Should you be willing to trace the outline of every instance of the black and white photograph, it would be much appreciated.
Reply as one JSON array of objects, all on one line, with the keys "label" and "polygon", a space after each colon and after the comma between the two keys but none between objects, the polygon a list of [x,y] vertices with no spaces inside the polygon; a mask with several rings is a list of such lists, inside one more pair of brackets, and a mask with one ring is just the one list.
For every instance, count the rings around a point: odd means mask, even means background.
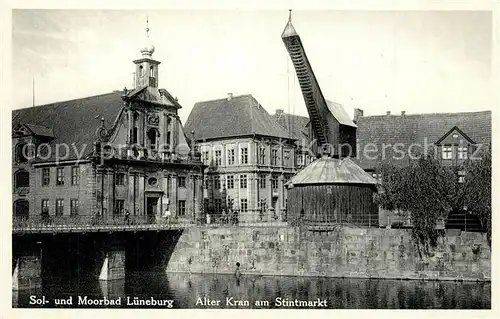
[{"label": "black and white photograph", "polygon": [[11,193],[4,192],[6,226],[11,221],[11,253],[3,255],[11,262],[12,308],[172,309],[237,310],[325,310],[334,317],[339,309],[452,309],[480,311],[474,315],[489,315],[492,308],[493,238],[492,167],[496,97],[494,80],[498,75],[499,15],[490,7],[403,9],[396,7],[336,9],[306,8],[291,4],[270,9],[177,9],[166,6],[135,9],[11,8],[10,55],[10,103],[3,107],[11,140],[4,145],[6,175],[11,175]]}]

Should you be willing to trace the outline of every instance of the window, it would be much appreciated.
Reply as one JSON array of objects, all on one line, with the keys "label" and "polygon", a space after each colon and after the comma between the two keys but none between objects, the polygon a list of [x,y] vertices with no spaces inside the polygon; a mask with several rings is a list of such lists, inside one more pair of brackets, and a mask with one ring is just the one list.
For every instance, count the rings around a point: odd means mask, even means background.
[{"label": "window", "polygon": [[20,171],[15,173],[15,188],[24,187],[29,187],[29,173],[26,171]]},{"label": "window", "polygon": [[262,188],[266,188],[266,176],[262,174],[262,175],[259,176],[259,187]]},{"label": "window", "polygon": [[186,186],[186,177],[178,177],[178,187],[185,188]]},{"label": "window", "polygon": [[156,150],[157,146],[156,143],[157,139],[157,135],[158,133],[156,129],[152,128],[147,132],[149,147],[152,150]]},{"label": "window", "polygon": [[465,175],[466,175],[465,171],[460,170],[459,172],[458,170],[458,182],[460,183],[464,183],[465,181]]},{"label": "window", "polygon": [[227,189],[233,189],[234,187],[234,177],[233,175],[229,175],[228,177],[227,175]]},{"label": "window", "polygon": [[186,200],[179,200],[178,203],[178,215],[181,216],[185,216],[186,212]]},{"label": "window", "polygon": [[214,189],[218,189],[217,190],[221,189],[221,187],[220,176],[214,176]]},{"label": "window", "polygon": [[278,149],[272,149],[271,152],[271,165],[273,166],[277,166],[278,164]]},{"label": "window", "polygon": [[241,164],[248,164],[248,149],[247,147],[243,147],[242,149],[241,147]]},{"label": "window", "polygon": [[230,198],[228,198],[227,201],[227,208],[229,209],[233,209],[234,207],[234,199]]},{"label": "window", "polygon": [[273,176],[271,180],[272,188],[273,190],[278,189],[278,177],[274,176]]},{"label": "window", "polygon": [[452,147],[450,146],[442,146],[442,159],[452,159]]},{"label": "window", "polygon": [[266,152],[266,148],[264,147],[260,147],[259,149],[258,160],[258,164],[259,164],[263,165],[267,163],[265,163],[266,157],[265,159]]},{"label": "window", "polygon": [[297,154],[296,162],[298,166],[304,165],[304,155],[302,154]]},{"label": "window", "polygon": [[56,185],[64,185],[64,167],[59,167],[57,168],[56,181]]},{"label": "window", "polygon": [[139,68],[139,75],[141,78],[144,74],[144,70],[142,64]]},{"label": "window", "polygon": [[48,186],[50,183],[50,168],[42,168],[42,186]]},{"label": "window", "polygon": [[79,205],[79,200],[77,199],[71,199],[70,202],[70,214],[73,215],[78,215]]},{"label": "window", "polygon": [[214,201],[214,208],[216,212],[220,212],[222,207],[222,199],[220,198],[216,198]]},{"label": "window", "polygon": [[42,199],[41,204],[41,209],[42,213],[44,213],[48,214],[49,212],[50,207],[49,206],[49,200],[47,199]]},{"label": "window", "polygon": [[381,174],[374,172],[372,172],[372,176],[377,182],[379,185],[381,182]]},{"label": "window", "polygon": [[204,181],[204,188],[207,189],[208,189],[210,178],[207,176],[205,176]]},{"label": "window", "polygon": [[290,165],[290,151],[288,150],[284,150],[284,167],[289,167]]},{"label": "window", "polygon": [[208,164],[209,162],[209,153],[208,151],[204,151],[202,154],[202,161],[204,164]]},{"label": "window", "polygon": [[116,199],[118,200],[115,200],[115,210],[114,215],[122,215],[124,212],[124,200],[120,199]]},{"label": "window", "polygon": [[137,127],[133,127],[133,129],[131,131],[131,143],[133,144],[137,144],[138,140],[138,129]]},{"label": "window", "polygon": [[215,153],[215,164],[216,166],[220,166],[222,165],[222,161],[221,150],[216,150]]},{"label": "window", "polygon": [[125,178],[125,174],[123,173],[117,173],[115,176],[115,185],[122,186],[124,185]]},{"label": "window", "polygon": [[240,175],[240,188],[245,189],[243,188],[247,188],[247,175]]},{"label": "window", "polygon": [[71,180],[72,185],[79,185],[80,181],[80,167],[72,167],[71,170],[72,177]]},{"label": "window", "polygon": [[247,212],[248,210],[248,204],[247,199],[242,199],[241,198],[240,203],[241,212]]},{"label": "window", "polygon": [[23,143],[16,145],[16,162],[21,163],[27,162],[27,156],[26,158],[27,150],[27,144]]},{"label": "window", "polygon": [[63,215],[64,211],[64,200],[62,199],[56,199],[56,216],[59,216]]},{"label": "window", "polygon": [[458,159],[467,159],[468,157],[468,149],[469,148],[465,147],[460,146],[459,148],[458,146]]},{"label": "window", "polygon": [[154,67],[152,66],[150,66],[150,77],[154,77]]},{"label": "window", "polygon": [[228,165],[234,165],[235,159],[235,150],[233,149],[229,149],[228,152]]}]

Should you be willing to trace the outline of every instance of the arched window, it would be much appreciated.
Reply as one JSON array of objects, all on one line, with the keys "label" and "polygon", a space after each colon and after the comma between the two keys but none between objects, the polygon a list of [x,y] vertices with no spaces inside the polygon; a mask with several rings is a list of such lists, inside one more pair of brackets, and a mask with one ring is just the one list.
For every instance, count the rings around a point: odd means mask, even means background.
[{"label": "arched window", "polygon": [[147,134],[150,148],[151,149],[156,149],[157,134],[157,130],[153,128],[152,128],[150,129],[149,130]]},{"label": "arched window", "polygon": [[141,78],[144,74],[144,70],[142,64],[139,68],[139,75]]},{"label": "arched window", "polygon": [[27,217],[29,214],[29,202],[26,200],[18,200],[14,202],[13,213],[14,216],[17,217]]},{"label": "arched window", "polygon": [[21,143],[16,145],[15,153],[16,157],[16,162],[19,163],[23,163],[27,162],[27,151],[26,143]]},{"label": "arched window", "polygon": [[22,187],[29,187],[29,173],[26,171],[19,171],[15,173],[15,187],[16,189]]},{"label": "arched window", "polygon": [[152,65],[150,68],[150,77],[154,77],[154,68]]}]

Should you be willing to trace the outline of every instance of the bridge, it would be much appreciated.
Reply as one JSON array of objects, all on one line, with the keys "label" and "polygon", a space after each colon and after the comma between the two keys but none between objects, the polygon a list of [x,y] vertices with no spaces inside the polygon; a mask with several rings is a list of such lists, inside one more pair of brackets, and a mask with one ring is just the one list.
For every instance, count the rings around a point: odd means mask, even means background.
[{"label": "bridge", "polygon": [[175,219],[157,218],[153,218],[145,216],[131,216],[127,218],[122,216],[106,218],[101,218],[94,216],[52,216],[48,217],[36,216],[30,216],[29,218],[23,217],[18,217],[14,218],[12,226],[12,233],[18,235],[34,233],[76,233],[99,232],[130,231],[149,231],[172,230],[180,230],[195,225],[192,223]]},{"label": "bridge", "polygon": [[194,222],[185,221],[176,219],[158,218],[154,216],[109,216],[105,217],[95,216],[46,216],[39,215],[26,217],[15,217],[12,224],[13,258],[13,267],[12,271],[13,281],[13,290],[34,289],[41,287],[43,274],[63,272],[70,272],[76,275],[85,274],[93,274],[100,280],[106,281],[125,278],[125,269],[140,269],[165,265],[182,232],[185,228],[195,226]]}]

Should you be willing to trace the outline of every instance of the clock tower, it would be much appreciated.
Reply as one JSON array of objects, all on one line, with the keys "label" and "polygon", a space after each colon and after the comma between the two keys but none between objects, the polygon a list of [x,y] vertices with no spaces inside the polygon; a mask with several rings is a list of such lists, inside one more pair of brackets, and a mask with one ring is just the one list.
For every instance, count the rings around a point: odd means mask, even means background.
[{"label": "clock tower", "polygon": [[135,87],[138,88],[146,86],[149,86],[154,88],[158,88],[158,67],[160,62],[153,59],[152,58],[155,48],[151,41],[149,34],[148,20],[147,19],[146,36],[144,45],[141,49],[142,58],[137,60],[133,61],[136,66]]}]

